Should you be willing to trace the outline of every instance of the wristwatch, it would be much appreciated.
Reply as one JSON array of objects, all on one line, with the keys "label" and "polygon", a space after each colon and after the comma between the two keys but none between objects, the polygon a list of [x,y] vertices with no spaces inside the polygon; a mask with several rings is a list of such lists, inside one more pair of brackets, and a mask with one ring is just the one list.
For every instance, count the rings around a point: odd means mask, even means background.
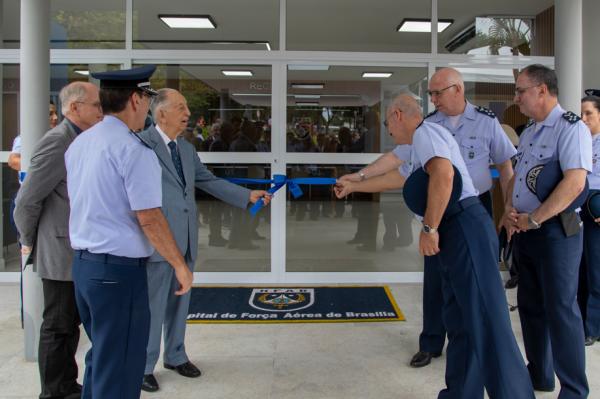
[{"label": "wristwatch", "polygon": [[359,178],[360,176],[360,181],[364,181],[366,178],[366,177],[365,173],[361,170],[358,172]]},{"label": "wristwatch", "polygon": [[541,223],[538,222],[534,220],[531,216],[531,214],[528,214],[528,229],[531,230],[539,229],[541,227]]},{"label": "wristwatch", "polygon": [[423,224],[422,231],[427,234],[430,234],[437,233],[438,229],[430,226],[426,224]]}]

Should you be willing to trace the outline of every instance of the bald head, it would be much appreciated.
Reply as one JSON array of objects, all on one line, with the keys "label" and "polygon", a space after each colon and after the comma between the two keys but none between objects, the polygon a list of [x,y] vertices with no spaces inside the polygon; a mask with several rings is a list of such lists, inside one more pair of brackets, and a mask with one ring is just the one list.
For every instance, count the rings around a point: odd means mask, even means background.
[{"label": "bald head", "polygon": [[464,82],[462,76],[459,71],[453,68],[443,68],[435,72],[430,81],[430,82],[435,83],[439,83],[445,87],[453,85],[456,85],[460,87],[462,92],[464,93]]}]

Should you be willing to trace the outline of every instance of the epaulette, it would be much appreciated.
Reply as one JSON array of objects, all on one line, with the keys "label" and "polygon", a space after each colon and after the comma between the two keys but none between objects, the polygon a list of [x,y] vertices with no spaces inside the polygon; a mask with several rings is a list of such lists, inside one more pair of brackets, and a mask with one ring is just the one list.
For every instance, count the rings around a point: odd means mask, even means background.
[{"label": "epaulette", "polygon": [[437,110],[433,110],[433,111],[427,114],[424,118],[425,119],[426,119],[436,114],[437,112]]},{"label": "epaulette", "polygon": [[525,128],[529,128],[531,126],[535,123],[534,119],[529,119],[526,125],[525,124]]},{"label": "epaulette", "polygon": [[582,119],[578,116],[578,115],[570,111],[563,113],[562,117],[566,120],[571,124],[573,124],[577,122]]},{"label": "epaulette", "polygon": [[495,113],[491,110],[487,108],[481,106],[477,106],[475,107],[476,111],[477,111],[486,115],[492,118],[494,118],[496,117]]}]

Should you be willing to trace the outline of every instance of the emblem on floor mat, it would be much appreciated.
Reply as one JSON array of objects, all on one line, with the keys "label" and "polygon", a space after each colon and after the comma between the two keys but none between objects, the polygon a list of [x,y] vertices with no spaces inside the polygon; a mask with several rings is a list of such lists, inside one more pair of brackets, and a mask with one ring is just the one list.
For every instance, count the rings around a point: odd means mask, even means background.
[{"label": "emblem on floor mat", "polygon": [[298,310],[307,308],[314,304],[315,295],[314,294],[314,289],[302,288],[259,288],[252,291],[249,301],[250,306],[256,309],[260,310],[276,312],[285,312]]}]

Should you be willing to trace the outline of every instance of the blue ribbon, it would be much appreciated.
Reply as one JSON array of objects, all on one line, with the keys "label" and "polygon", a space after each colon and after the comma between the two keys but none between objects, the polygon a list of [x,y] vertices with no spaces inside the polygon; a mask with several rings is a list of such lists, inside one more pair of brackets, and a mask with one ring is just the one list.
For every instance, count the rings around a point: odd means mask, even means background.
[{"label": "blue ribbon", "polygon": [[[294,198],[298,198],[302,196],[303,192],[299,185],[301,184],[312,185],[333,185],[337,182],[335,178],[287,178],[285,175],[275,174],[272,180],[266,179],[240,178],[226,178],[226,180],[236,184],[273,184],[273,186],[267,190],[269,194],[273,195],[286,184]],[[261,199],[250,208],[250,213],[254,216],[265,206],[264,201]]]}]

